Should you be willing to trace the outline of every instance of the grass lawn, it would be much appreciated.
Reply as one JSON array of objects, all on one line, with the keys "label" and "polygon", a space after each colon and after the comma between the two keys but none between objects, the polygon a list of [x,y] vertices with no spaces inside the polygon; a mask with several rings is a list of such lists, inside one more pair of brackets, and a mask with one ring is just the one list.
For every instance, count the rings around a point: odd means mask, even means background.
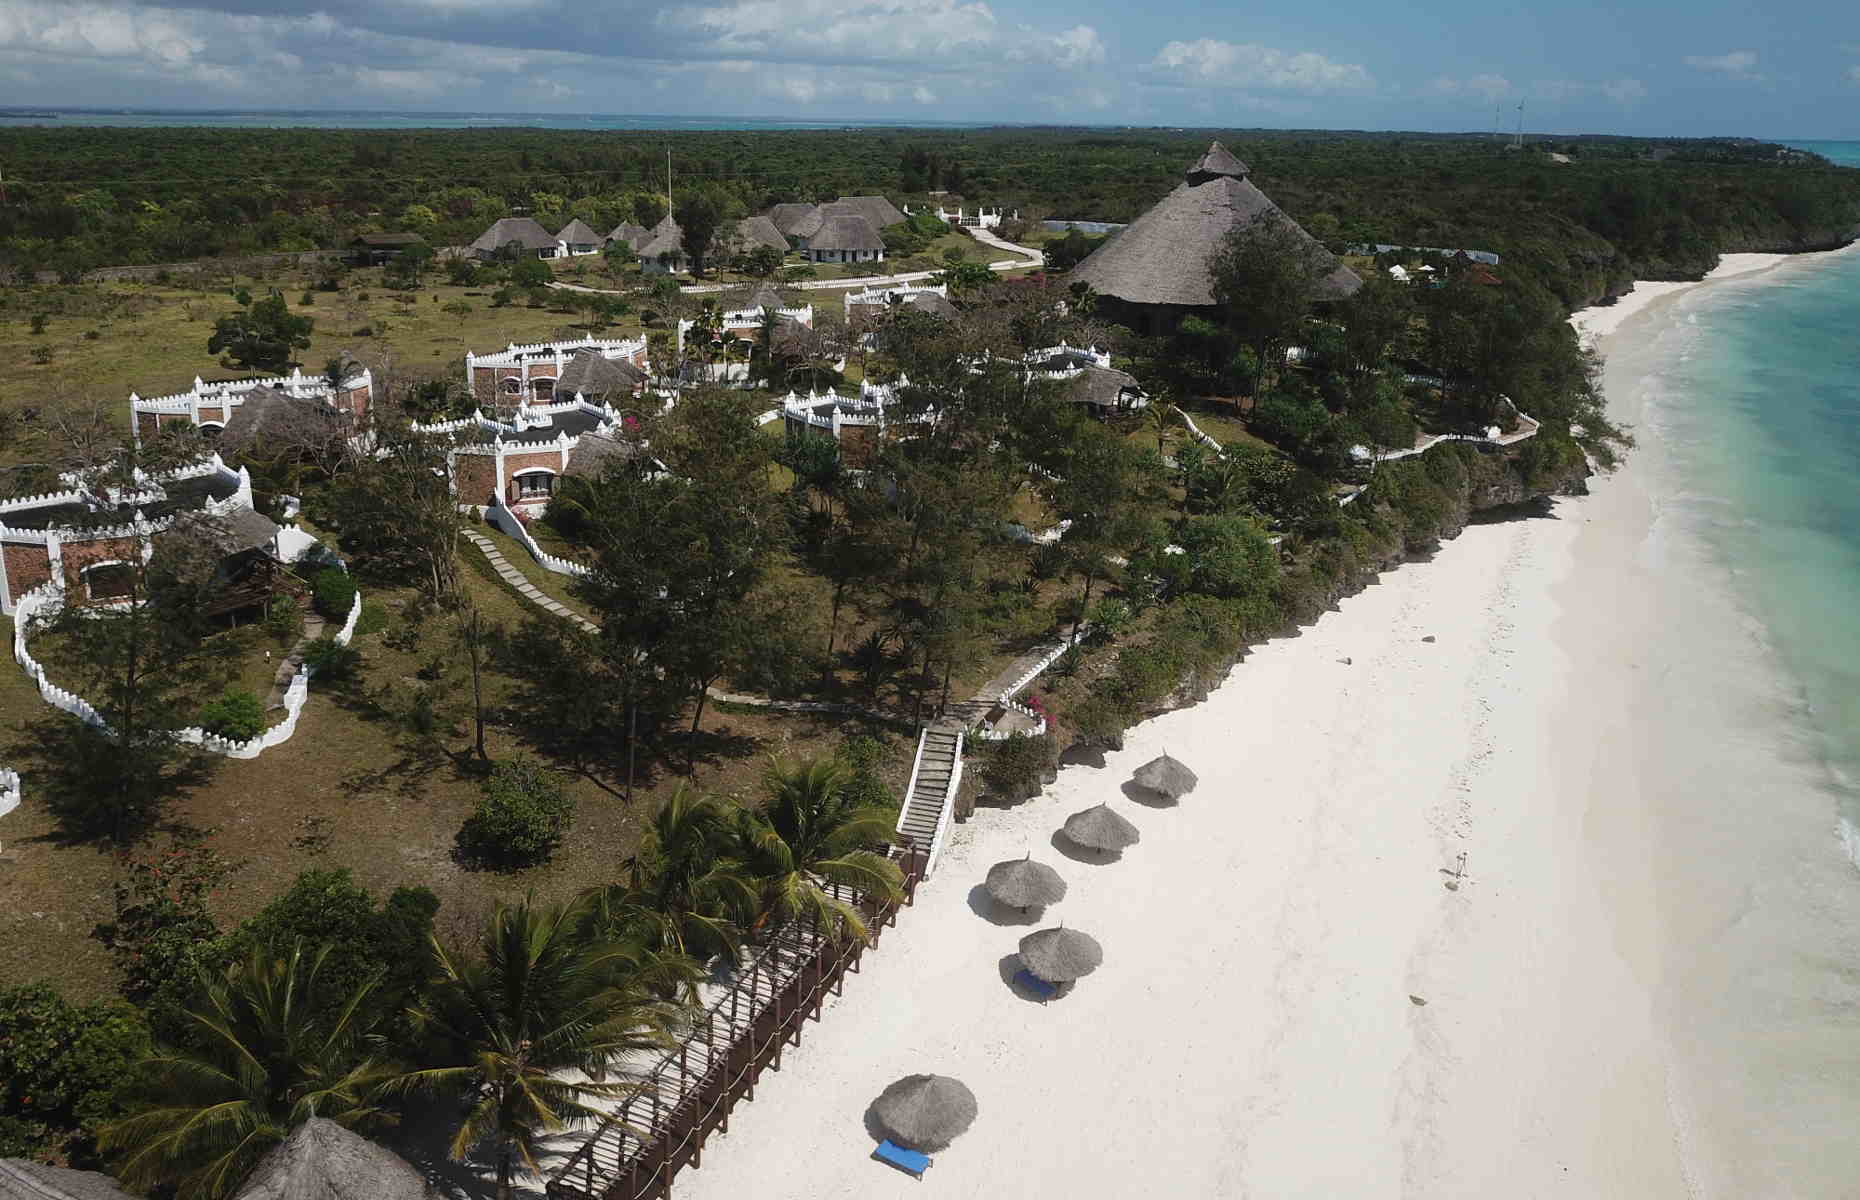
[{"label": "grass lawn", "polygon": [[[305,869],[345,867],[380,896],[401,885],[428,885],[442,898],[441,935],[459,938],[475,928],[496,897],[516,897],[531,889],[548,901],[615,879],[641,824],[683,777],[686,741],[681,732],[640,756],[640,785],[631,808],[621,798],[620,763],[547,760],[534,745],[551,705],[575,703],[573,697],[536,698],[496,669],[487,673],[488,745],[494,760],[529,754],[563,770],[578,805],[574,830],[549,864],[509,876],[470,870],[453,857],[453,838],[480,791],[471,752],[470,679],[453,647],[449,616],[402,613],[406,593],[370,589],[367,596],[391,614],[383,629],[355,640],[364,655],[363,675],[349,686],[315,685],[294,739],[247,761],[216,759],[208,782],[171,803],[169,820],[215,831],[211,844],[240,867],[214,906],[223,927],[253,913]],[[2,757],[26,771],[26,800],[0,823],[8,859],[0,862],[0,978],[11,984],[44,977],[79,1001],[108,995],[113,983],[107,954],[88,934],[110,914],[114,855],[104,847],[61,840],[54,820],[32,793],[31,763],[10,749]],[[848,735],[871,731],[887,745],[885,776],[901,792],[908,775],[915,739],[859,720],[707,709],[697,748],[696,786],[752,801],[768,754],[804,755],[831,750]],[[52,714],[19,670],[0,670],[0,693],[14,742],[31,737],[24,725]],[[479,609],[494,622],[511,628],[537,611],[471,569],[460,574]],[[418,735],[405,717],[411,699],[420,687],[434,691],[442,719],[434,736]]]},{"label": "grass lawn", "polygon": [[[206,349],[216,319],[237,310],[230,283],[218,288],[151,284],[50,285],[10,290],[0,301],[0,353],[11,366],[5,389],[9,401],[40,407],[98,401],[127,429],[128,394],[163,395],[187,390],[196,376],[214,380],[248,374],[221,365]],[[522,306],[491,307],[488,287],[451,287],[436,273],[415,293],[393,293],[381,288],[379,269],[351,271],[341,293],[312,292],[310,305],[299,305],[310,278],[298,270],[238,281],[256,296],[274,286],[289,300],[293,312],[315,319],[311,345],[298,356],[306,373],[320,372],[323,362],[347,350],[378,371],[384,361],[395,374],[445,375],[462,379],[464,352],[502,349],[508,343],[585,336],[578,315]],[[601,336],[636,336],[635,323],[609,326]],[[10,458],[31,455],[30,438],[22,438]],[[444,311],[458,300],[470,306],[469,314]],[[32,332],[33,317],[44,316],[43,332]]]},{"label": "grass lawn", "polygon": [[[572,593],[571,578],[547,569],[537,562],[520,543],[491,524],[487,523],[468,526],[493,542],[509,564],[521,573],[539,590],[576,612],[586,615],[585,604]],[[501,585],[503,581],[497,577],[488,560],[475,546],[465,542],[460,551],[480,574]],[[532,530],[539,526],[539,522],[531,526]]]}]

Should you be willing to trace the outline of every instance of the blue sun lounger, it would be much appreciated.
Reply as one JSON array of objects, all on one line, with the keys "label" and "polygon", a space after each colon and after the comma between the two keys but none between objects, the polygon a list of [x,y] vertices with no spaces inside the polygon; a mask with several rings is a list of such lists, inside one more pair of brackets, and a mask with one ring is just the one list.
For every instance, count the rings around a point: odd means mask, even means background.
[{"label": "blue sun lounger", "polygon": [[1034,975],[1027,968],[1022,968],[1015,977],[1015,982],[1025,987],[1039,997],[1043,1002],[1054,996],[1058,990],[1057,985],[1041,979]]},{"label": "blue sun lounger", "polygon": [[876,1148],[873,1157],[921,1180],[926,1169],[932,1164],[933,1160],[924,1153],[899,1146],[889,1140],[884,1140]]}]

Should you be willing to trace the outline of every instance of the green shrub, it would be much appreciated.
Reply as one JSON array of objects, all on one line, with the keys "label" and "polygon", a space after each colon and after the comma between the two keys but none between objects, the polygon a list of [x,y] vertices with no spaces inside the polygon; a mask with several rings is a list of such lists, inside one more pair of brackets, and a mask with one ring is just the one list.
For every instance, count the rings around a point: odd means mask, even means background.
[{"label": "green shrub", "polygon": [[1017,734],[991,746],[986,753],[982,768],[982,778],[991,790],[1004,799],[1015,801],[1028,798],[1039,793],[1056,763],[1052,738]]},{"label": "green shrub", "polygon": [[337,641],[334,636],[324,635],[311,642],[305,649],[304,662],[315,674],[326,681],[339,682],[354,678],[359,671],[362,657],[359,651],[351,645],[345,645]]},{"label": "green shrub", "polygon": [[99,1125],[119,1114],[115,1098],[118,1086],[147,1049],[148,1033],[138,1013],[124,1004],[73,1006],[45,983],[0,990],[0,1156],[33,1158],[58,1153],[81,1164],[91,1156],[91,1140]]},{"label": "green shrub", "polygon": [[1071,705],[1067,714],[1075,735],[1075,741],[1084,745],[1116,750],[1123,748],[1125,729],[1136,720],[1135,712],[1116,698],[1099,693],[1095,693]]},{"label": "green shrub", "polygon": [[339,622],[346,621],[358,589],[350,574],[338,567],[326,567],[316,572],[312,578],[313,602],[316,611],[329,620]]},{"label": "green shrub", "polygon": [[273,598],[267,608],[264,624],[267,634],[281,645],[290,645],[301,634],[303,622],[302,604],[292,596],[281,595]]},{"label": "green shrub", "polygon": [[461,851],[469,858],[498,869],[519,869],[546,861],[563,838],[572,821],[574,805],[556,774],[531,760],[519,759],[500,764],[488,779],[473,812],[456,837]]},{"label": "green shrub", "polygon": [[229,689],[200,709],[196,723],[208,733],[237,742],[249,741],[264,732],[266,725],[263,706],[259,698],[250,691]]},{"label": "green shrub", "polygon": [[867,734],[848,738],[839,749],[838,757],[849,768],[850,776],[845,788],[845,796],[857,806],[896,810],[900,801],[883,782],[880,769],[885,757],[885,746],[875,737]]}]

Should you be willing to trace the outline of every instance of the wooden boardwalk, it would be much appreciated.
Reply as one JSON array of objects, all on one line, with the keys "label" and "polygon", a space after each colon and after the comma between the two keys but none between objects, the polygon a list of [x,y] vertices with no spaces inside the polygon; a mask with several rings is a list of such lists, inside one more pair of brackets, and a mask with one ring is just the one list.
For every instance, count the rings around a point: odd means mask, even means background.
[{"label": "wooden boardwalk", "polygon": [[[784,1047],[799,1044],[805,1021],[819,1019],[826,995],[842,993],[845,973],[857,971],[867,943],[826,939],[813,927],[794,922],[777,931],[754,959],[743,965],[729,989],[695,1019],[685,1040],[642,1078],[640,1086],[547,1183],[546,1192],[556,1200],[641,1200],[670,1197],[673,1178],[686,1165],[698,1166],[709,1136],[727,1132],[730,1112],[738,1101],[753,1099],[756,1081],[764,1069],[779,1070]],[[905,877],[902,901],[885,904],[861,902],[875,948],[884,929],[895,923],[899,908],[912,902],[926,859],[922,853],[908,853],[901,861]],[[852,895],[836,886],[829,889],[842,899]]]}]

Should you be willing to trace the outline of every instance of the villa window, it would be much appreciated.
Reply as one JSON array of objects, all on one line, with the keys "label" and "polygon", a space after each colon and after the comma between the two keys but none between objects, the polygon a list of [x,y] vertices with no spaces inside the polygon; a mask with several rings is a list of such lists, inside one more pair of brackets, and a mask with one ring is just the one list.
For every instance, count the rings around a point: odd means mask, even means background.
[{"label": "villa window", "polygon": [[554,475],[547,472],[535,472],[517,475],[513,482],[517,500],[545,499],[552,496]]},{"label": "villa window", "polygon": [[118,600],[131,598],[134,593],[134,572],[132,566],[125,562],[107,562],[92,565],[83,569],[80,574],[86,588],[88,598],[97,601]]},{"label": "villa window", "polygon": [[520,379],[514,378],[507,378],[502,381],[501,386],[503,392],[507,395],[513,396],[521,394],[522,389],[522,383]]}]

